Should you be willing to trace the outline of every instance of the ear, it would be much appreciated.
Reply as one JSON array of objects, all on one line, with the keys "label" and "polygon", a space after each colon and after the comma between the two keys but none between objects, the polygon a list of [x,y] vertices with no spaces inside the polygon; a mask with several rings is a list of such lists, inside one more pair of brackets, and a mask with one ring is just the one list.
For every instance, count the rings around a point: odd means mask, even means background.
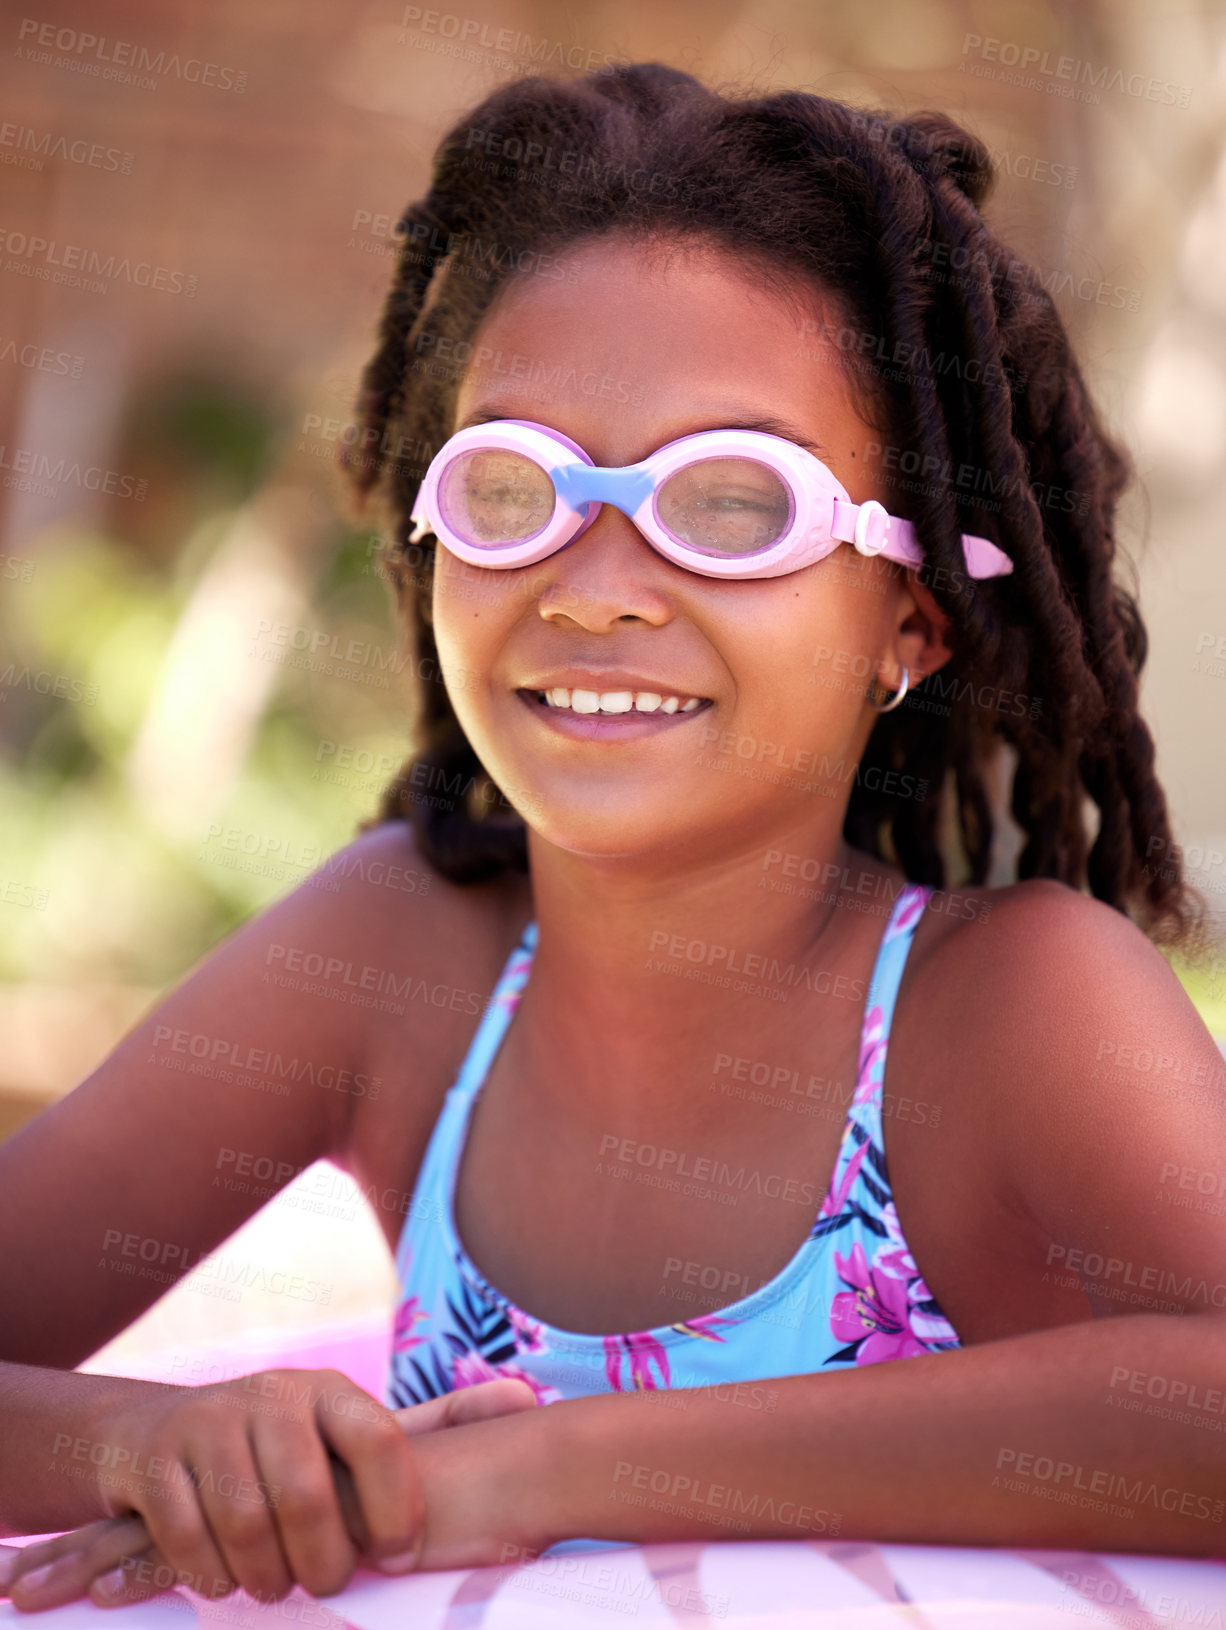
[{"label": "ear", "polygon": [[[899,626],[899,634],[910,637],[916,665],[924,676],[939,670],[954,654],[946,642],[946,636],[951,627],[951,620],[938,604],[925,584],[920,582],[918,571],[907,569],[904,579],[904,607],[908,598],[912,605]],[[916,635],[920,636],[919,643],[915,643]]]}]

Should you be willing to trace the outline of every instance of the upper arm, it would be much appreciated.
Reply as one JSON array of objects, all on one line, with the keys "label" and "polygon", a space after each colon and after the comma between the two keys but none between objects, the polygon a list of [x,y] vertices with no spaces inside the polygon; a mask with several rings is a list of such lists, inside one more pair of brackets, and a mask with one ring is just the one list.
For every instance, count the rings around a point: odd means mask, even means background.
[{"label": "upper arm", "polygon": [[[131,1321],[308,1164],[346,1149],[359,1079],[381,1028],[394,1021],[376,1005],[378,989],[404,974],[390,962],[390,948],[420,943],[428,962],[427,898],[413,880],[428,878],[404,826],[365,833],[301,886],[228,937],[138,1023],[82,1083],[0,1147],[0,1359],[65,1367],[76,1364]],[[410,1046],[420,1011],[395,1018]],[[384,881],[396,857],[401,864],[397,887]],[[379,886],[370,884],[372,860],[382,863]]]},{"label": "upper arm", "polygon": [[1226,1309],[1226,1061],[1165,959],[1137,927],[1117,911],[1052,881],[1019,887],[996,921],[997,955],[980,958],[964,977],[980,982],[976,1012],[994,1016],[995,1033],[987,1044],[996,1077],[992,1094],[994,1157],[1019,1211],[1030,1218],[1043,1244],[1044,1268],[1058,1284],[1081,1288],[1094,1316],[1142,1312],[1185,1313]]}]

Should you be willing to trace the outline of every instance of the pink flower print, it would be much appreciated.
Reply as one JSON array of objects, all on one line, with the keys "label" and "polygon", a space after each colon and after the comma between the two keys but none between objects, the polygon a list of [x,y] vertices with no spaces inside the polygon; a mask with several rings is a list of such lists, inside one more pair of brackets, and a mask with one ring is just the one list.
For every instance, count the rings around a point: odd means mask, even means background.
[{"label": "pink flower print", "polygon": [[918,1272],[909,1280],[908,1293],[910,1304],[909,1319],[913,1333],[924,1343],[947,1343],[961,1345],[957,1333],[944,1315],[927,1310],[922,1304],[934,1300],[931,1292]]},{"label": "pink flower print", "polygon": [[469,1351],[456,1356],[453,1365],[453,1381],[455,1389],[476,1385],[499,1378],[499,1372],[477,1352]]},{"label": "pink flower print", "polygon": [[517,1350],[521,1352],[542,1353],[547,1350],[540,1323],[513,1306],[507,1306],[507,1316],[512,1327]]},{"label": "pink flower print", "polygon": [[493,999],[490,1005],[494,1007],[504,1007],[513,1015],[518,1007],[523,989],[530,973],[534,957],[534,950],[521,949],[513,953],[504,974],[501,991]]},{"label": "pink flower print", "polygon": [[898,1248],[906,1249],[906,1243],[898,1217],[895,1203],[892,1198],[882,1206],[878,1215],[880,1221],[885,1228],[888,1241],[894,1246]]},{"label": "pink flower print", "polygon": [[878,1249],[873,1263],[877,1271],[910,1281],[918,1277],[918,1269],[901,1229],[895,1203],[891,1198],[878,1212],[879,1220],[886,1229],[886,1240]]},{"label": "pink flower print", "polygon": [[884,1031],[884,1012],[879,1004],[874,1006],[866,1013],[860,1048],[856,1084],[852,1102],[855,1106],[870,1099],[883,1077],[886,1046]]},{"label": "pink flower print", "polygon": [[947,1343],[953,1346],[961,1345],[957,1333],[947,1319],[942,1315],[934,1315],[918,1307],[912,1307],[909,1315],[913,1334],[924,1344]]},{"label": "pink flower print", "polygon": [[894,1201],[890,1200],[880,1210],[879,1219],[886,1229],[888,1242],[878,1253],[874,1263],[875,1271],[906,1281],[908,1305],[907,1317],[912,1332],[923,1344],[938,1343],[958,1344],[957,1332],[943,1315],[928,1310],[924,1305],[934,1299],[903,1236]]},{"label": "pink flower print", "polygon": [[423,1342],[428,1338],[412,1334],[417,1322],[430,1318],[428,1314],[421,1305],[419,1297],[415,1295],[404,1300],[397,1309],[393,1333],[393,1351],[398,1352],[405,1351]]},{"label": "pink flower print", "polygon": [[909,1286],[918,1279],[918,1269],[908,1249],[900,1248],[891,1250],[880,1250],[875,1258],[873,1266],[876,1272],[904,1282]]},{"label": "pink flower print", "polygon": [[675,1324],[671,1328],[681,1333],[708,1340],[723,1342],[725,1338],[715,1332],[715,1325],[735,1325],[741,1321],[721,1317],[716,1314],[708,1314]]},{"label": "pink flower print", "polygon": [[883,939],[884,943],[908,932],[921,916],[932,890],[926,885],[909,885],[900,896],[900,900],[909,892],[911,897],[902,907]]},{"label": "pink flower print", "polygon": [[[602,1337],[606,1358],[606,1375],[611,1389],[619,1391],[667,1388],[671,1382],[667,1355],[661,1343],[647,1332]],[[628,1359],[630,1387],[622,1385],[621,1367],[623,1359]],[[659,1372],[659,1382],[652,1381],[652,1366]]]},{"label": "pink flower print", "polygon": [[832,1333],[844,1343],[859,1343],[856,1354],[856,1364],[867,1364],[920,1355],[926,1350],[911,1331],[907,1282],[875,1261],[871,1268],[861,1245],[857,1242],[848,1258],[835,1251],[834,1260],[839,1276],[851,1289],[834,1296],[830,1319]]},{"label": "pink flower print", "polygon": [[507,1363],[492,1365],[478,1353],[470,1351],[456,1356],[453,1366],[453,1385],[456,1390],[498,1379],[513,1379],[523,1381],[531,1387],[536,1397],[538,1405],[558,1401],[561,1397],[559,1390],[541,1383],[517,1365]]},{"label": "pink flower print", "polygon": [[827,1217],[840,1215],[871,1144],[866,1140],[849,1159],[842,1176],[836,1184],[833,1179],[819,1213],[819,1219]]}]

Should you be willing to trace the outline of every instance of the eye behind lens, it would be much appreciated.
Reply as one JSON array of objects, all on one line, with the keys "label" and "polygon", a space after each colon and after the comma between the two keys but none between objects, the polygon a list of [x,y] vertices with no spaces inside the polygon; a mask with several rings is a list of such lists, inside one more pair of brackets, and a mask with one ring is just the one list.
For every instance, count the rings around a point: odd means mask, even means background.
[{"label": "eye behind lens", "polygon": [[552,518],[557,496],[549,473],[527,455],[505,448],[480,448],[459,454],[445,469],[438,484],[438,504],[441,517],[456,536],[475,546],[497,547],[524,542],[540,533]]},{"label": "eye behind lens", "polygon": [[677,543],[716,557],[758,553],[776,544],[787,533],[796,510],[790,488],[772,466],[740,456],[716,456],[684,466],[663,481],[655,497],[655,518]]}]

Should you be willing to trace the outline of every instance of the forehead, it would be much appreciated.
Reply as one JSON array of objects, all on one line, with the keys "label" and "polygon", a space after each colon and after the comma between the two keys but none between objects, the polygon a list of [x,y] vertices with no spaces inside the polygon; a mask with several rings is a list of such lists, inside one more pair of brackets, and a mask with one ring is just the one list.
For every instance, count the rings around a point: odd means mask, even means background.
[{"label": "forehead", "polygon": [[743,419],[755,414],[789,420],[822,445],[844,440],[859,420],[837,348],[822,337],[839,331],[833,304],[798,278],[764,277],[762,269],[726,250],[704,244],[617,239],[591,240],[519,273],[497,298],[473,338],[473,352],[457,392],[454,423],[459,424],[488,405],[520,400],[517,416],[554,424],[577,440],[597,462],[630,463],[671,437],[718,424],[721,407]]}]

